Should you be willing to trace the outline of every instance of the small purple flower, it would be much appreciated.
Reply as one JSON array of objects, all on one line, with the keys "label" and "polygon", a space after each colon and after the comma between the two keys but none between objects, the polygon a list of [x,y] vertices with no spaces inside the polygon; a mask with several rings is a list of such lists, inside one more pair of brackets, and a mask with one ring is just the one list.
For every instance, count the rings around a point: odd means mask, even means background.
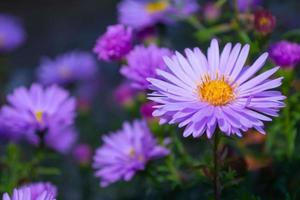
[{"label": "small purple flower", "polygon": [[45,85],[56,84],[62,85],[74,83],[78,81],[86,81],[90,80],[94,78],[97,71],[97,66],[96,61],[90,53],[78,51],[74,51],[64,54],[63,54],[52,60],[48,58],[44,58],[41,62],[37,70],[37,75],[39,82],[45,84]]},{"label": "small purple flower", "polygon": [[237,6],[239,11],[242,12],[246,12],[250,10],[252,10],[256,8],[261,5],[262,5],[262,0],[237,0]]},{"label": "small purple flower", "polygon": [[123,66],[121,69],[121,74],[123,75],[131,81],[133,87],[140,90],[144,90],[147,89],[149,84],[146,78],[151,77],[156,77],[156,69],[164,69],[166,66],[163,61],[163,56],[167,56],[171,55],[171,51],[166,48],[160,48],[153,44],[148,47],[145,47],[141,45],[135,47],[130,53],[127,57],[127,66]]},{"label": "small purple flower", "polygon": [[97,170],[95,175],[101,178],[101,186],[104,187],[110,184],[120,180],[130,181],[137,171],[144,170],[147,163],[151,160],[155,159],[160,158],[169,154],[169,150],[162,146],[158,145],[155,139],[148,128],[145,121],[139,121],[137,120],[130,124],[126,121],[123,125],[123,129],[112,133],[109,135],[103,137],[104,142],[103,146],[97,149],[94,158],[94,162],[93,167]]},{"label": "small purple flower", "polygon": [[111,61],[120,60],[129,53],[132,48],[132,28],[128,27],[126,28],[124,25],[120,24],[116,24],[118,25],[114,25],[108,26],[106,33],[104,35],[100,36],[93,50],[98,56],[99,59],[102,60],[107,61]]},{"label": "small purple flower", "polygon": [[86,165],[89,164],[92,158],[92,151],[91,147],[87,144],[78,144],[73,150],[73,156],[78,163],[82,165]]},{"label": "small purple flower", "polygon": [[279,91],[273,90],[281,85],[283,78],[269,79],[280,67],[276,67],[268,70],[258,75],[254,76],[263,66],[267,58],[268,54],[264,52],[250,67],[245,67],[250,48],[249,44],[242,47],[242,44],[236,44],[233,48],[231,43],[226,44],[223,51],[220,52],[217,40],[213,38],[206,57],[199,48],[185,50],[186,57],[177,52],[173,57],[165,57],[165,62],[168,68],[164,70],[157,69],[158,78],[147,78],[151,83],[150,88],[155,91],[149,95],[149,99],[157,103],[153,116],[159,117],[161,123],[178,124],[179,127],[185,127],[183,136],[201,137],[205,132],[208,138],[212,137],[217,127],[225,134],[229,136],[234,135],[242,136],[242,133],[252,128],[264,134],[264,121],[269,121],[273,120],[268,116],[278,116],[278,112],[285,105],[282,101],[286,98]]},{"label": "small purple flower", "polygon": [[299,44],[286,41],[279,41],[278,43],[272,44],[269,50],[270,57],[275,63],[276,64],[281,66],[282,67],[293,67],[299,63],[300,61],[300,46]]},{"label": "small purple flower", "polygon": [[168,24],[172,23],[178,19],[182,19],[187,17],[197,11],[199,7],[196,0],[172,0],[168,1],[164,0],[143,0],[145,1],[137,0],[124,0],[118,5],[119,17],[119,22],[122,24],[127,25],[139,30],[143,29],[147,27],[151,27],[159,23]]},{"label": "small purple flower", "polygon": [[163,23],[167,22],[167,18],[166,15],[170,10],[170,5],[168,1],[155,1],[147,0],[143,1],[139,0],[124,0],[118,5],[119,19],[119,23],[132,27],[135,29],[141,29],[152,26],[160,22]]},{"label": "small purple flower", "polygon": [[137,91],[133,88],[131,86],[128,82],[123,82],[114,90],[113,97],[116,103],[117,102],[119,105],[126,106],[124,107],[129,106],[134,102],[134,99],[137,93]]},{"label": "small purple flower", "polygon": [[14,189],[13,193],[10,198],[8,193],[3,194],[2,200],[55,200],[57,194],[57,190],[55,186],[50,183],[45,183],[39,182],[41,183],[32,183],[28,185],[20,187],[21,188],[15,189]]},{"label": "small purple flower", "polygon": [[[7,99],[8,101],[8,105],[3,106],[0,112],[1,120],[5,121],[6,130],[9,131],[20,134],[33,144],[38,144],[42,142],[46,142],[46,145],[64,153],[65,149],[64,144],[72,142],[70,135],[73,135],[68,127],[72,126],[76,115],[75,108],[75,99],[69,96],[69,93],[65,90],[55,85],[44,88],[38,84],[33,84],[30,88],[20,87],[14,90],[12,94],[8,95]],[[40,138],[44,138],[46,141],[40,141]],[[65,138],[62,141],[60,137]]]},{"label": "small purple flower", "polygon": [[101,84],[99,79],[95,79],[93,80],[87,81],[80,84],[76,92],[77,100],[77,104],[78,110],[84,112],[89,111],[93,102],[93,101],[99,90],[100,84]]},{"label": "small purple flower", "polygon": [[147,102],[141,105],[140,110],[141,115],[145,118],[148,119],[154,118],[153,117],[153,115],[152,114],[154,110],[154,106],[157,105],[157,104],[151,101],[149,102]]},{"label": "small purple flower", "polygon": [[214,21],[216,20],[220,17],[221,13],[220,7],[215,4],[216,3],[210,2],[206,2],[208,3],[204,4],[203,9],[203,15],[205,19],[205,20],[210,21]]},{"label": "small purple flower", "polygon": [[4,52],[5,53],[13,51],[21,45],[22,45],[25,39],[25,32],[23,26],[17,18],[13,16],[4,14],[0,14],[0,52]]}]

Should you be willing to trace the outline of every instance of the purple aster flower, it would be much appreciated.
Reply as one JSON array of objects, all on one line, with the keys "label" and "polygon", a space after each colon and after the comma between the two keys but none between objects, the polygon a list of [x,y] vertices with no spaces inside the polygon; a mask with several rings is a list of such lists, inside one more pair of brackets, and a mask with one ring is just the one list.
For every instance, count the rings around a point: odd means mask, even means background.
[{"label": "purple aster flower", "polygon": [[261,5],[262,5],[262,0],[237,0],[237,5],[238,9],[240,12],[244,12],[255,9],[256,8]]},{"label": "purple aster flower", "polygon": [[299,63],[300,61],[300,46],[299,44],[286,41],[281,41],[271,45],[271,46],[269,50],[270,57],[276,64],[281,66],[284,67],[293,67]]},{"label": "purple aster flower", "polygon": [[137,89],[142,90],[147,89],[149,84],[146,78],[149,77],[155,77],[156,75],[155,69],[163,69],[166,67],[163,61],[163,56],[171,55],[171,51],[166,48],[160,48],[153,44],[148,47],[145,47],[141,45],[135,47],[130,53],[127,57],[127,62],[128,62],[127,66],[123,66],[121,69],[121,73],[131,81],[133,87]]},{"label": "purple aster flower", "polygon": [[168,24],[173,23],[176,18],[179,19],[187,17],[198,10],[198,5],[196,0],[143,0],[145,1],[137,0],[124,0],[118,5],[119,17],[119,23],[127,25],[132,27],[135,29],[142,29],[153,26],[159,23]]},{"label": "purple aster flower", "polygon": [[119,60],[121,59],[129,53],[132,48],[132,28],[128,27],[126,28],[124,25],[120,24],[116,24],[118,25],[114,25],[108,26],[106,33],[99,38],[93,50],[98,56],[98,58],[103,60],[106,61],[110,61]]},{"label": "purple aster flower", "polygon": [[13,16],[4,14],[0,14],[0,52],[10,52],[14,50],[20,46],[24,42],[25,38],[25,33],[23,27],[23,26],[17,18]]},{"label": "purple aster flower", "polygon": [[85,81],[90,80],[94,78],[97,71],[97,67],[96,62],[94,58],[90,53],[78,51],[75,51],[61,55],[56,58],[52,60],[48,58],[44,58],[41,62],[37,70],[37,75],[39,82],[46,85],[55,84],[61,84],[59,85],[69,84],[73,83],[77,81]]},{"label": "purple aster flower", "polygon": [[121,180],[130,181],[137,171],[144,170],[147,163],[151,160],[166,156],[170,151],[164,147],[157,144],[155,139],[148,128],[145,121],[139,121],[137,120],[130,124],[126,121],[123,125],[123,129],[115,132],[107,136],[104,136],[103,139],[104,143],[102,147],[98,148],[94,157],[94,162],[93,167],[97,170],[95,175],[101,178],[101,186],[104,187],[114,182]]},{"label": "purple aster flower", "polygon": [[160,117],[162,123],[168,123],[170,124],[179,123],[179,127],[186,127],[183,134],[185,138],[190,135],[194,137],[199,137],[206,132],[208,138],[212,138],[217,126],[225,135],[235,134],[242,137],[241,131],[246,131],[251,128],[254,128],[261,133],[265,133],[263,129],[264,125],[263,121],[269,121],[273,120],[268,116],[277,116],[279,111],[285,104],[281,101],[286,98],[278,91],[272,90],[281,85],[282,77],[274,79],[269,79],[280,67],[273,68],[259,75],[255,76],[253,75],[262,68],[267,58],[268,54],[264,52],[250,67],[244,67],[250,49],[249,45],[241,46],[241,44],[237,44],[232,48],[231,43],[228,43],[220,54],[217,40],[213,39],[207,53],[207,57],[201,52],[199,48],[192,49],[185,49],[186,57],[177,52],[171,57],[164,57],[169,70],[156,70],[160,78],[151,78],[147,79],[151,82],[151,89],[155,91],[148,98],[158,104],[152,116]]},{"label": "purple aster flower", "polygon": [[[33,84],[30,88],[20,87],[14,90],[12,94],[7,96],[8,105],[3,106],[0,112],[1,117],[6,123],[5,125],[7,130],[21,134],[35,145],[41,142],[46,142],[47,145],[56,149],[62,149],[62,143],[67,143],[66,138],[70,138],[70,129],[66,128],[73,125],[75,116],[75,99],[69,96],[69,93],[65,90],[55,85],[44,88],[38,84]],[[46,141],[40,141],[39,138],[44,138]],[[60,137],[66,139],[62,142]],[[53,141],[53,137],[56,137],[55,141]]]},{"label": "purple aster flower", "polygon": [[12,196],[10,197],[8,193],[3,194],[2,200],[55,200],[57,194],[57,190],[55,186],[49,183],[34,183],[27,185],[17,189],[14,189]]},{"label": "purple aster flower", "polygon": [[134,28],[135,29],[142,29],[147,27],[152,26],[160,22],[165,23],[167,22],[166,13],[170,12],[170,3],[167,1],[162,0],[160,1],[155,1],[147,0],[143,1],[139,0],[124,0],[118,5],[119,17],[119,22],[122,24],[127,25]]},{"label": "purple aster flower", "polygon": [[89,164],[92,158],[92,151],[91,147],[87,144],[78,144],[73,150],[73,156],[78,163],[82,165],[86,165]]}]

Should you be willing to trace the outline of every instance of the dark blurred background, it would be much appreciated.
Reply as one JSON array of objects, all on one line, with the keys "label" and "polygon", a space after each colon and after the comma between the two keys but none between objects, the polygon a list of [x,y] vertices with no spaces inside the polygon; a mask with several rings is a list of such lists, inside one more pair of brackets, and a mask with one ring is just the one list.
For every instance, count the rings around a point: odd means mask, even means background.
[{"label": "dark blurred background", "polygon": [[[116,7],[118,0],[0,0],[0,13],[8,13],[20,17],[24,23],[27,34],[27,39],[24,45],[9,55],[8,61],[6,64],[9,69],[8,85],[5,86],[6,93],[17,86],[22,85],[28,85],[35,80],[35,69],[39,64],[40,58],[44,56],[54,57],[59,54],[76,49],[80,50],[91,51],[98,36],[103,33],[108,25],[117,23],[117,12]],[[92,176],[90,171],[77,168],[72,160],[65,159],[59,164],[62,170],[62,174],[54,179],[54,183],[59,183],[59,199],[68,199],[73,200],[86,199],[143,199],[144,195],[149,191],[140,183],[144,181],[136,177],[133,182],[128,183],[118,183],[106,189],[101,189],[98,185],[98,180]],[[79,117],[78,127],[80,131],[82,141],[92,144],[93,148],[100,144],[100,135],[109,131],[119,128],[122,121],[128,117],[128,114],[117,107],[112,103],[111,98],[112,89],[121,82],[121,77],[118,73],[119,67],[115,64],[107,64],[99,61],[100,76],[100,86],[98,95],[91,116]],[[300,21],[298,15],[300,8],[300,1],[296,0],[270,0],[264,2],[266,8],[270,9],[277,18],[278,25],[277,26],[278,32],[282,29],[292,29],[300,27]],[[189,32],[190,27],[183,24],[178,24],[169,31],[172,47],[180,50],[185,47],[199,45],[192,42]],[[193,199],[193,193],[188,191],[185,194],[189,193],[189,199]],[[199,189],[193,192],[201,192]],[[177,196],[175,199],[181,198]]]}]

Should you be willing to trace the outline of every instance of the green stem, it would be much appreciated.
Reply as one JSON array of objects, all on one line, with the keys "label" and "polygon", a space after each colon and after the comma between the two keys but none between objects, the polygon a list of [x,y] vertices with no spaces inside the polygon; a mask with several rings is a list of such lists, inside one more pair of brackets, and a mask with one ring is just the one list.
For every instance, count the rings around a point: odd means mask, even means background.
[{"label": "green stem", "polygon": [[219,158],[218,147],[220,139],[219,137],[219,133],[217,132],[216,131],[214,138],[213,145],[213,149],[214,167],[214,175],[213,179],[214,187],[214,192],[215,200],[220,200],[221,198],[221,186],[219,174]]},{"label": "green stem", "polygon": [[[293,128],[291,116],[290,105],[287,98],[287,101],[286,106],[283,110],[284,121],[285,129],[285,133],[287,140],[288,146],[287,150],[287,154],[289,158],[293,155],[295,143],[295,133],[293,133]],[[289,95],[291,86],[294,79],[294,71],[292,70],[286,69],[288,70],[283,70],[283,74],[285,78],[283,88],[282,86],[282,91],[284,95],[288,97]]]}]

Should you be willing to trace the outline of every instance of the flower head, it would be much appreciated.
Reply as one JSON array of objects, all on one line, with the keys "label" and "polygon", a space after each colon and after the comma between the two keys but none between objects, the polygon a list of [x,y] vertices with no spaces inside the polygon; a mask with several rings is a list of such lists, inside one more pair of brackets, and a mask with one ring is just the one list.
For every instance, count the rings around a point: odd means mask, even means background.
[{"label": "flower head", "polygon": [[164,48],[160,48],[153,44],[148,47],[145,47],[141,45],[134,48],[127,57],[127,62],[128,62],[127,66],[122,66],[121,73],[131,81],[133,87],[137,89],[142,90],[147,89],[149,84],[146,78],[149,77],[156,77],[155,69],[163,69],[166,67],[163,61],[163,56],[171,55],[171,50]]},{"label": "flower head", "polygon": [[217,20],[220,17],[221,13],[220,7],[215,4],[216,3],[211,2],[207,2],[203,7],[203,13],[205,20],[209,21],[213,21]]},{"label": "flower head", "polygon": [[147,27],[152,26],[160,22],[165,22],[167,21],[166,16],[165,16],[168,11],[169,13],[170,6],[169,2],[164,0],[156,1],[146,0],[148,1],[132,0],[124,0],[118,5],[119,17],[119,21],[120,23],[134,28],[135,29],[142,29]]},{"label": "flower head", "polygon": [[272,13],[266,10],[259,10],[255,12],[254,17],[254,24],[256,31],[257,31],[262,34],[265,35],[272,33],[276,25],[276,20],[275,16],[272,15]]},{"label": "flower head", "polygon": [[132,179],[136,172],[140,170],[144,170],[146,164],[151,160],[165,156],[170,152],[165,147],[158,145],[150,131],[147,126],[145,121],[141,121],[135,120],[132,125],[127,122],[123,123],[123,129],[115,132],[107,136],[104,136],[103,139],[104,143],[102,147],[98,148],[94,157],[94,162],[93,167],[97,170],[95,175],[101,178],[101,186],[105,187],[110,184],[117,181],[122,180],[128,181]]},{"label": "flower head", "polygon": [[256,8],[262,4],[262,0],[237,0],[237,5],[238,9],[240,12],[244,12],[255,9]]},{"label": "flower head", "polygon": [[137,91],[133,88],[131,86],[128,82],[123,82],[116,88],[113,94],[113,98],[119,105],[126,106],[124,107],[132,105],[134,101],[134,99],[137,93]]},{"label": "flower head", "polygon": [[92,151],[91,147],[87,144],[78,144],[73,150],[73,156],[78,163],[82,165],[85,165],[90,163],[92,156]]},{"label": "flower head", "polygon": [[[73,140],[66,139],[75,132],[70,130],[69,127],[73,125],[75,116],[75,99],[69,96],[69,93],[65,90],[57,86],[52,86],[44,88],[38,84],[33,84],[30,88],[20,87],[14,90],[12,94],[8,95],[7,99],[8,101],[8,105],[3,106],[0,112],[1,119],[6,122],[6,130],[10,130],[13,132],[17,132],[29,140],[32,144],[39,144],[40,142],[44,142],[55,149],[64,149],[62,143],[65,144]],[[47,141],[39,141],[41,137]],[[53,137],[57,139],[53,142]],[[60,137],[64,138],[63,142]]]},{"label": "flower head", "polygon": [[262,68],[267,58],[268,54],[264,52],[253,64],[248,67],[244,67],[249,51],[249,45],[241,46],[241,44],[237,44],[232,48],[231,42],[227,44],[220,55],[219,50],[218,42],[214,39],[208,49],[207,57],[201,52],[199,48],[192,49],[185,49],[186,57],[177,52],[171,57],[165,57],[165,61],[168,67],[166,70],[157,70],[158,78],[151,78],[147,79],[151,82],[151,89],[155,91],[149,95],[149,99],[159,104],[155,108],[153,115],[160,118],[160,122],[172,124],[179,123],[179,127],[186,127],[183,134],[186,137],[190,135],[198,137],[206,133],[208,138],[212,138],[217,126],[225,134],[229,136],[233,134],[241,136],[243,131],[253,128],[262,133],[265,133],[263,129],[264,125],[263,121],[269,121],[273,120],[268,116],[277,116],[280,109],[285,104],[281,101],[286,98],[279,92],[272,90],[281,85],[282,78],[268,79],[280,68],[278,67],[268,70],[260,75],[254,76],[255,73]]},{"label": "flower head", "polygon": [[0,14],[0,52],[10,52],[14,50],[20,46],[24,41],[25,39],[25,32],[23,28],[23,26],[17,18],[10,15],[2,14]]},{"label": "flower head", "polygon": [[125,26],[121,24],[116,24],[118,25],[112,25],[108,27],[106,32],[104,35],[100,36],[93,50],[98,56],[100,60],[101,59],[105,61],[110,61],[119,60],[126,56],[132,48],[132,28],[128,27],[125,27]]},{"label": "flower head", "polygon": [[145,118],[148,119],[154,118],[153,117],[153,115],[152,114],[154,110],[154,106],[157,105],[157,104],[151,101],[149,102],[147,102],[141,105],[140,110],[141,115]]},{"label": "flower head", "polygon": [[196,0],[143,0],[145,1],[137,0],[124,0],[118,5],[119,15],[119,23],[127,25],[139,30],[149,27],[153,26],[159,23],[168,24],[173,23],[176,19],[180,19],[185,18],[192,14],[198,10],[198,5]]},{"label": "flower head", "polygon": [[59,56],[52,60],[47,58],[42,60],[37,70],[37,75],[39,82],[45,84],[45,85],[56,84],[62,85],[74,83],[78,81],[85,81],[90,80],[94,78],[97,71],[97,67],[96,62],[94,58],[90,53],[78,51],[73,51]]},{"label": "flower head", "polygon": [[281,41],[271,45],[271,46],[269,50],[270,57],[276,64],[281,66],[284,67],[293,67],[299,63],[300,61],[300,46],[299,44],[286,41]]},{"label": "flower head", "polygon": [[57,190],[55,186],[50,183],[45,183],[39,182],[41,183],[33,183],[22,187],[17,189],[14,189],[13,193],[11,197],[6,192],[3,196],[2,200],[55,200],[57,194]]}]

